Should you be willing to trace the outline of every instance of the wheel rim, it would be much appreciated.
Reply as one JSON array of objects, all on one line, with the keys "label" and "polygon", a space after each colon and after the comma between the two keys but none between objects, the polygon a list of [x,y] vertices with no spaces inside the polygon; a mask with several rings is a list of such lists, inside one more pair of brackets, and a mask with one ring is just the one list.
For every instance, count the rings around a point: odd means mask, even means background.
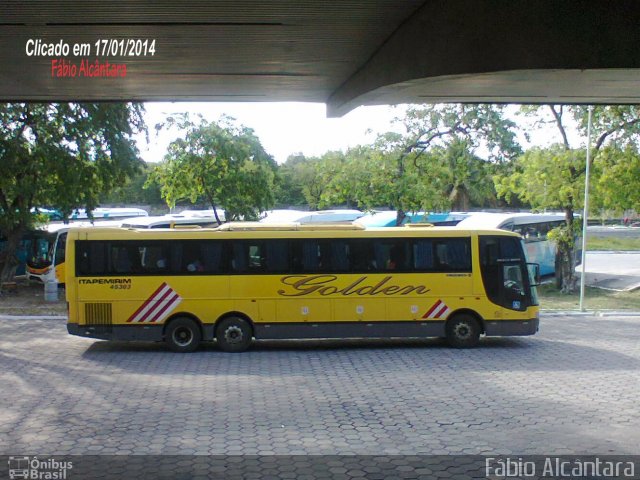
[{"label": "wheel rim", "polygon": [[225,341],[229,344],[235,344],[242,343],[244,337],[241,327],[235,326],[230,326],[225,330],[224,335]]},{"label": "wheel rim", "polygon": [[455,337],[461,340],[465,340],[469,339],[472,335],[472,328],[466,323],[459,323],[455,325],[454,330]]},{"label": "wheel rim", "polygon": [[186,327],[179,327],[174,330],[172,334],[172,338],[175,344],[181,347],[185,347],[191,344],[193,340],[193,333],[191,329]]}]

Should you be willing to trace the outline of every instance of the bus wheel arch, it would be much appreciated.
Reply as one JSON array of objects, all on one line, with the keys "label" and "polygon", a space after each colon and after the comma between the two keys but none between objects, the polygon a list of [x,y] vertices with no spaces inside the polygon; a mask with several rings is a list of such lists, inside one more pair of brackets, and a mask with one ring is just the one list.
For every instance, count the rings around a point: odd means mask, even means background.
[{"label": "bus wheel arch", "polygon": [[479,341],[480,334],[484,333],[484,323],[482,317],[472,310],[466,309],[460,309],[452,313],[448,318],[445,324],[445,328],[446,338],[449,345],[455,348],[471,348],[476,346]]},{"label": "bus wheel arch", "polygon": [[241,352],[246,350],[252,342],[255,332],[253,323],[247,315],[239,312],[229,312],[219,318],[215,325],[214,335],[218,345],[223,351],[230,352]]},{"label": "bus wheel arch", "polygon": [[202,325],[198,318],[192,315],[183,313],[179,313],[170,317],[165,323],[163,334],[164,340],[172,351],[183,353],[189,353],[198,349],[203,337]]}]

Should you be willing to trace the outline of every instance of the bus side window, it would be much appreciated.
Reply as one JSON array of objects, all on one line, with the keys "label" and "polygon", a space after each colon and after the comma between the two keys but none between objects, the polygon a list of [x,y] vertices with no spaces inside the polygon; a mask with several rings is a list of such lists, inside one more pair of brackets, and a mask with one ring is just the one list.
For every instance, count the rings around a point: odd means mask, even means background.
[{"label": "bus side window", "polygon": [[332,253],[332,271],[341,272],[347,271],[362,272],[375,271],[377,267],[376,265],[374,249],[372,240],[353,240],[350,245],[345,241],[336,241],[335,248],[331,249],[336,251]]},{"label": "bus side window", "polygon": [[248,258],[247,245],[243,242],[234,242],[233,247],[232,268],[234,272],[241,273],[246,272],[248,268]]},{"label": "bus side window", "polygon": [[126,246],[116,246],[112,245],[111,252],[111,263],[112,267],[110,273],[118,273],[127,274],[132,273],[132,261],[130,257],[129,250]]},{"label": "bus side window", "polygon": [[249,270],[254,271],[263,271],[265,266],[265,253],[264,244],[261,242],[257,242],[255,243],[251,243],[248,248],[249,254]]},{"label": "bus side window", "polygon": [[413,245],[414,270],[421,271],[426,271],[433,270],[434,266],[433,249],[432,240],[416,240]]},{"label": "bus side window", "polygon": [[56,244],[55,259],[54,264],[57,265],[61,264],[65,262],[65,257],[67,233],[65,232],[60,235],[57,240]]},{"label": "bus side window", "polygon": [[460,271],[471,272],[471,257],[470,244],[469,240],[460,238],[461,239],[450,239],[446,240],[447,250],[447,255],[450,268],[454,271]]},{"label": "bus side window", "polygon": [[170,261],[168,249],[165,244],[156,242],[145,245],[139,248],[138,254],[140,261],[140,270],[144,273],[152,274],[162,272],[168,272],[170,269]]},{"label": "bus side window", "polygon": [[76,241],[77,275],[81,276],[102,275],[106,273],[105,250],[105,244],[102,242],[88,242]]},{"label": "bus side window", "polygon": [[407,271],[407,252],[405,252],[405,242],[397,240],[374,240],[375,264],[375,269],[379,271]]},{"label": "bus side window", "polygon": [[222,267],[222,258],[223,242],[218,241],[200,243],[200,249],[204,273],[222,273],[224,269]]},{"label": "bus side window", "polygon": [[313,272],[318,270],[320,266],[320,251],[318,242],[314,240],[306,240],[302,242],[302,272]]},{"label": "bus side window", "polygon": [[289,255],[288,240],[268,240],[266,243],[266,258],[265,260],[267,273],[287,273],[289,270]]}]

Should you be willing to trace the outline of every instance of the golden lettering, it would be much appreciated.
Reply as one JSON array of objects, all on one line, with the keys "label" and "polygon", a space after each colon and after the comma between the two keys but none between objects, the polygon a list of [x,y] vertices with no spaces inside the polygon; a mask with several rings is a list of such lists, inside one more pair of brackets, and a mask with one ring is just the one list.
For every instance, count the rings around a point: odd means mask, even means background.
[{"label": "golden lettering", "polygon": [[407,295],[411,293],[422,295],[426,294],[431,290],[423,285],[398,285],[388,284],[393,280],[393,276],[387,276],[376,283],[371,282],[367,285],[368,276],[361,277],[355,281],[343,288],[335,285],[338,277],[334,275],[289,275],[281,278],[281,282],[285,285],[291,287],[291,290],[287,289],[282,289],[278,290],[278,294],[282,296],[295,297],[309,295],[315,293],[325,296],[339,295],[348,296],[354,294],[360,296],[393,295]]}]

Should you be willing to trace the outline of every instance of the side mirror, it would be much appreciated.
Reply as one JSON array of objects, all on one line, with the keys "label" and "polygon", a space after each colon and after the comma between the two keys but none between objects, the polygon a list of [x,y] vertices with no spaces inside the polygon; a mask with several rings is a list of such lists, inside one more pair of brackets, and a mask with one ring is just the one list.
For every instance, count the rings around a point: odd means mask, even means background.
[{"label": "side mirror", "polygon": [[529,273],[530,282],[532,286],[536,286],[540,285],[541,281],[540,274],[540,268],[539,264],[535,263],[527,263],[527,266]]}]

